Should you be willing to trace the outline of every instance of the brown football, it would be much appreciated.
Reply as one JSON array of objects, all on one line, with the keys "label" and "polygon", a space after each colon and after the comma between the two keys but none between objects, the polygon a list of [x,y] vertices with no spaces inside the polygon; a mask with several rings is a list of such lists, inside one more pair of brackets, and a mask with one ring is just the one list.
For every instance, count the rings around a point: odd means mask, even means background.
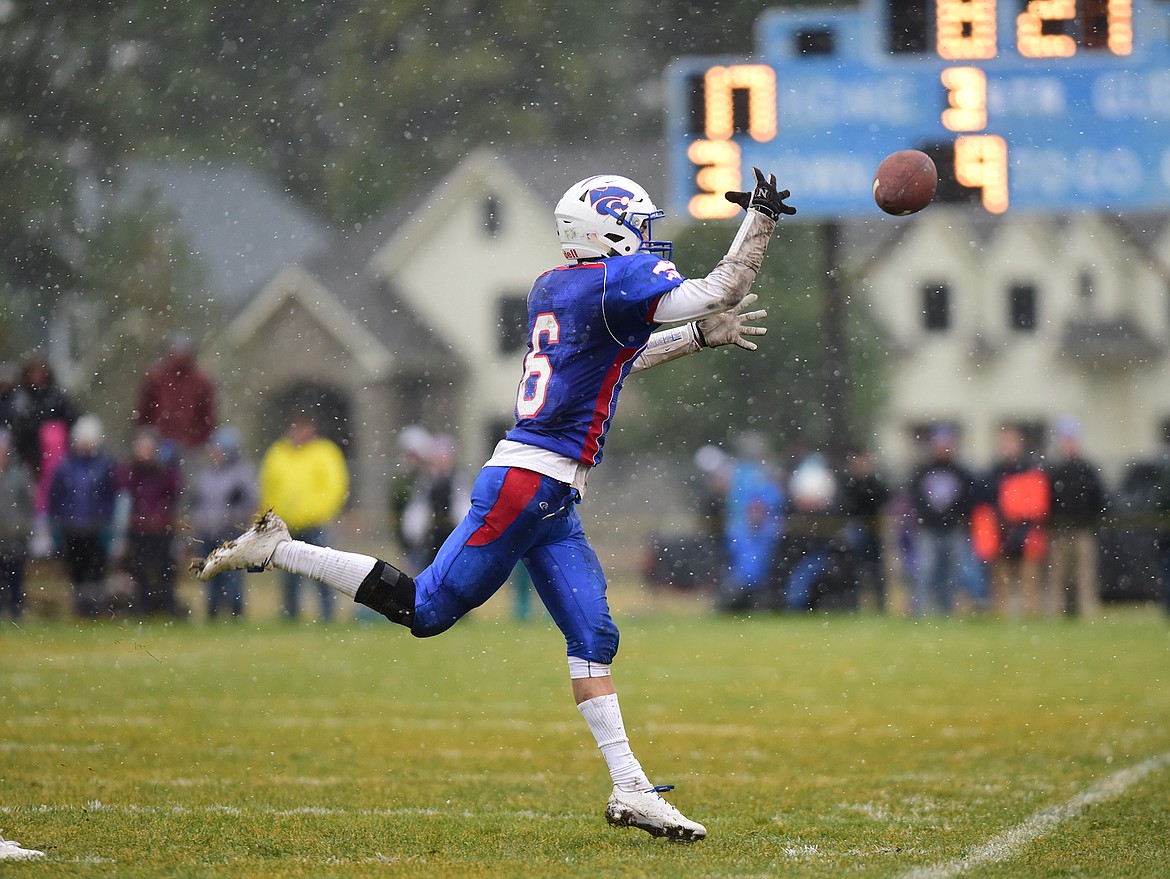
[{"label": "brown football", "polygon": [[927,154],[918,150],[906,149],[889,154],[879,165],[873,181],[873,196],[877,206],[887,213],[900,216],[911,214],[923,209],[933,200],[938,184],[938,176],[934,162]]}]

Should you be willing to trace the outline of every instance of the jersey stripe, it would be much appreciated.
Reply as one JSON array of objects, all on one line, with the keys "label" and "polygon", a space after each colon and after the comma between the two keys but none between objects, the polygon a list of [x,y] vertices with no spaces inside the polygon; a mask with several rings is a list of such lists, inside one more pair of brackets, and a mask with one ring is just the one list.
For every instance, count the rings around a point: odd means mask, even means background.
[{"label": "jersey stripe", "polygon": [[587,432],[580,460],[585,464],[596,465],[601,439],[605,432],[605,426],[612,416],[616,395],[615,389],[620,381],[625,367],[636,355],[640,348],[624,347],[619,353],[606,373],[595,402],[592,421]]},{"label": "jersey stripe", "polygon": [[510,468],[504,479],[496,499],[492,507],[484,518],[484,522],[470,537],[465,543],[469,546],[483,546],[497,539],[515,520],[536,494],[542,478],[540,474],[519,468]]}]

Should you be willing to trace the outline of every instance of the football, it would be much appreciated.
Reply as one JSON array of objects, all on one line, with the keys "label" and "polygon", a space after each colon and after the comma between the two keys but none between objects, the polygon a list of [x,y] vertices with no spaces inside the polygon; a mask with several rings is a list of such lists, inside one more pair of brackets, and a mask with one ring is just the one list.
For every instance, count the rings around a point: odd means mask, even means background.
[{"label": "football", "polygon": [[903,216],[922,210],[933,200],[938,184],[938,176],[934,162],[927,154],[918,150],[907,149],[891,153],[879,164],[873,182],[873,197],[878,207],[889,214]]}]

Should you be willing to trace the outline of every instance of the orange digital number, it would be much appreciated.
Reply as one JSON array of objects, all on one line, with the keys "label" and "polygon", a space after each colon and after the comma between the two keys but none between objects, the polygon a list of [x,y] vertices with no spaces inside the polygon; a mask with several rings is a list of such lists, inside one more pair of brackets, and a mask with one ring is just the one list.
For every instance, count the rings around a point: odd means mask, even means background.
[{"label": "orange digital number", "polygon": [[970,132],[985,129],[987,122],[987,78],[984,71],[976,67],[951,67],[943,70],[940,79],[947,91],[948,106],[941,114],[941,122],[948,130],[956,132]]},{"label": "orange digital number", "polygon": [[1076,40],[1070,35],[1058,33],[1043,34],[1044,23],[1048,22],[1073,20],[1076,16],[1076,0],[1030,0],[1025,10],[1017,18],[1017,48],[1021,55],[1034,58],[1071,57],[1076,53]]},{"label": "orange digital number", "polygon": [[1107,0],[1107,19],[1108,35],[1107,44],[1110,51],[1117,55],[1128,55],[1133,53],[1133,42],[1132,0]]},{"label": "orange digital number", "polygon": [[726,200],[723,193],[741,188],[741,154],[739,146],[731,140],[699,140],[690,144],[687,151],[688,160],[700,167],[695,176],[695,183],[700,192],[691,198],[688,204],[689,213],[697,219],[725,219],[736,215],[740,210],[738,206]]},{"label": "orange digital number", "polygon": [[955,174],[957,182],[966,187],[982,190],[981,201],[985,209],[996,214],[1005,212],[1009,205],[1008,178],[1008,152],[1006,140],[996,135],[961,135],[955,139]]},{"label": "orange digital number", "polygon": [[729,140],[734,133],[733,92],[741,88],[748,93],[748,134],[759,143],[772,140],[777,134],[776,87],[775,70],[765,65],[712,66],[705,72],[705,131],[709,140]]},{"label": "orange digital number", "polygon": [[936,46],[939,57],[950,60],[989,59],[997,55],[996,0],[936,0],[936,17],[937,21]]}]

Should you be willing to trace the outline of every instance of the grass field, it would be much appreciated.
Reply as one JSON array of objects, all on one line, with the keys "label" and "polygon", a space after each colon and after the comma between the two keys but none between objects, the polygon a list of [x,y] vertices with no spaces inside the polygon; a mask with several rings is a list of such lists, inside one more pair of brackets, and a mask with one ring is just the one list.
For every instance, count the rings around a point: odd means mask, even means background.
[{"label": "grass field", "polygon": [[548,624],[481,615],[428,642],[387,624],[138,624],[5,623],[0,632],[0,831],[50,854],[46,861],[0,865],[3,876],[332,877],[774,877],[1161,877],[1170,875],[1170,624],[1155,609],[1123,608],[1096,622],[1008,623],[977,619],[920,622],[872,617],[712,618],[677,609],[624,615],[618,680],[635,749],[657,783],[676,783],[674,802],[709,828],[710,839],[689,847],[606,826],[602,815],[609,775],[568,695],[562,640]]}]

